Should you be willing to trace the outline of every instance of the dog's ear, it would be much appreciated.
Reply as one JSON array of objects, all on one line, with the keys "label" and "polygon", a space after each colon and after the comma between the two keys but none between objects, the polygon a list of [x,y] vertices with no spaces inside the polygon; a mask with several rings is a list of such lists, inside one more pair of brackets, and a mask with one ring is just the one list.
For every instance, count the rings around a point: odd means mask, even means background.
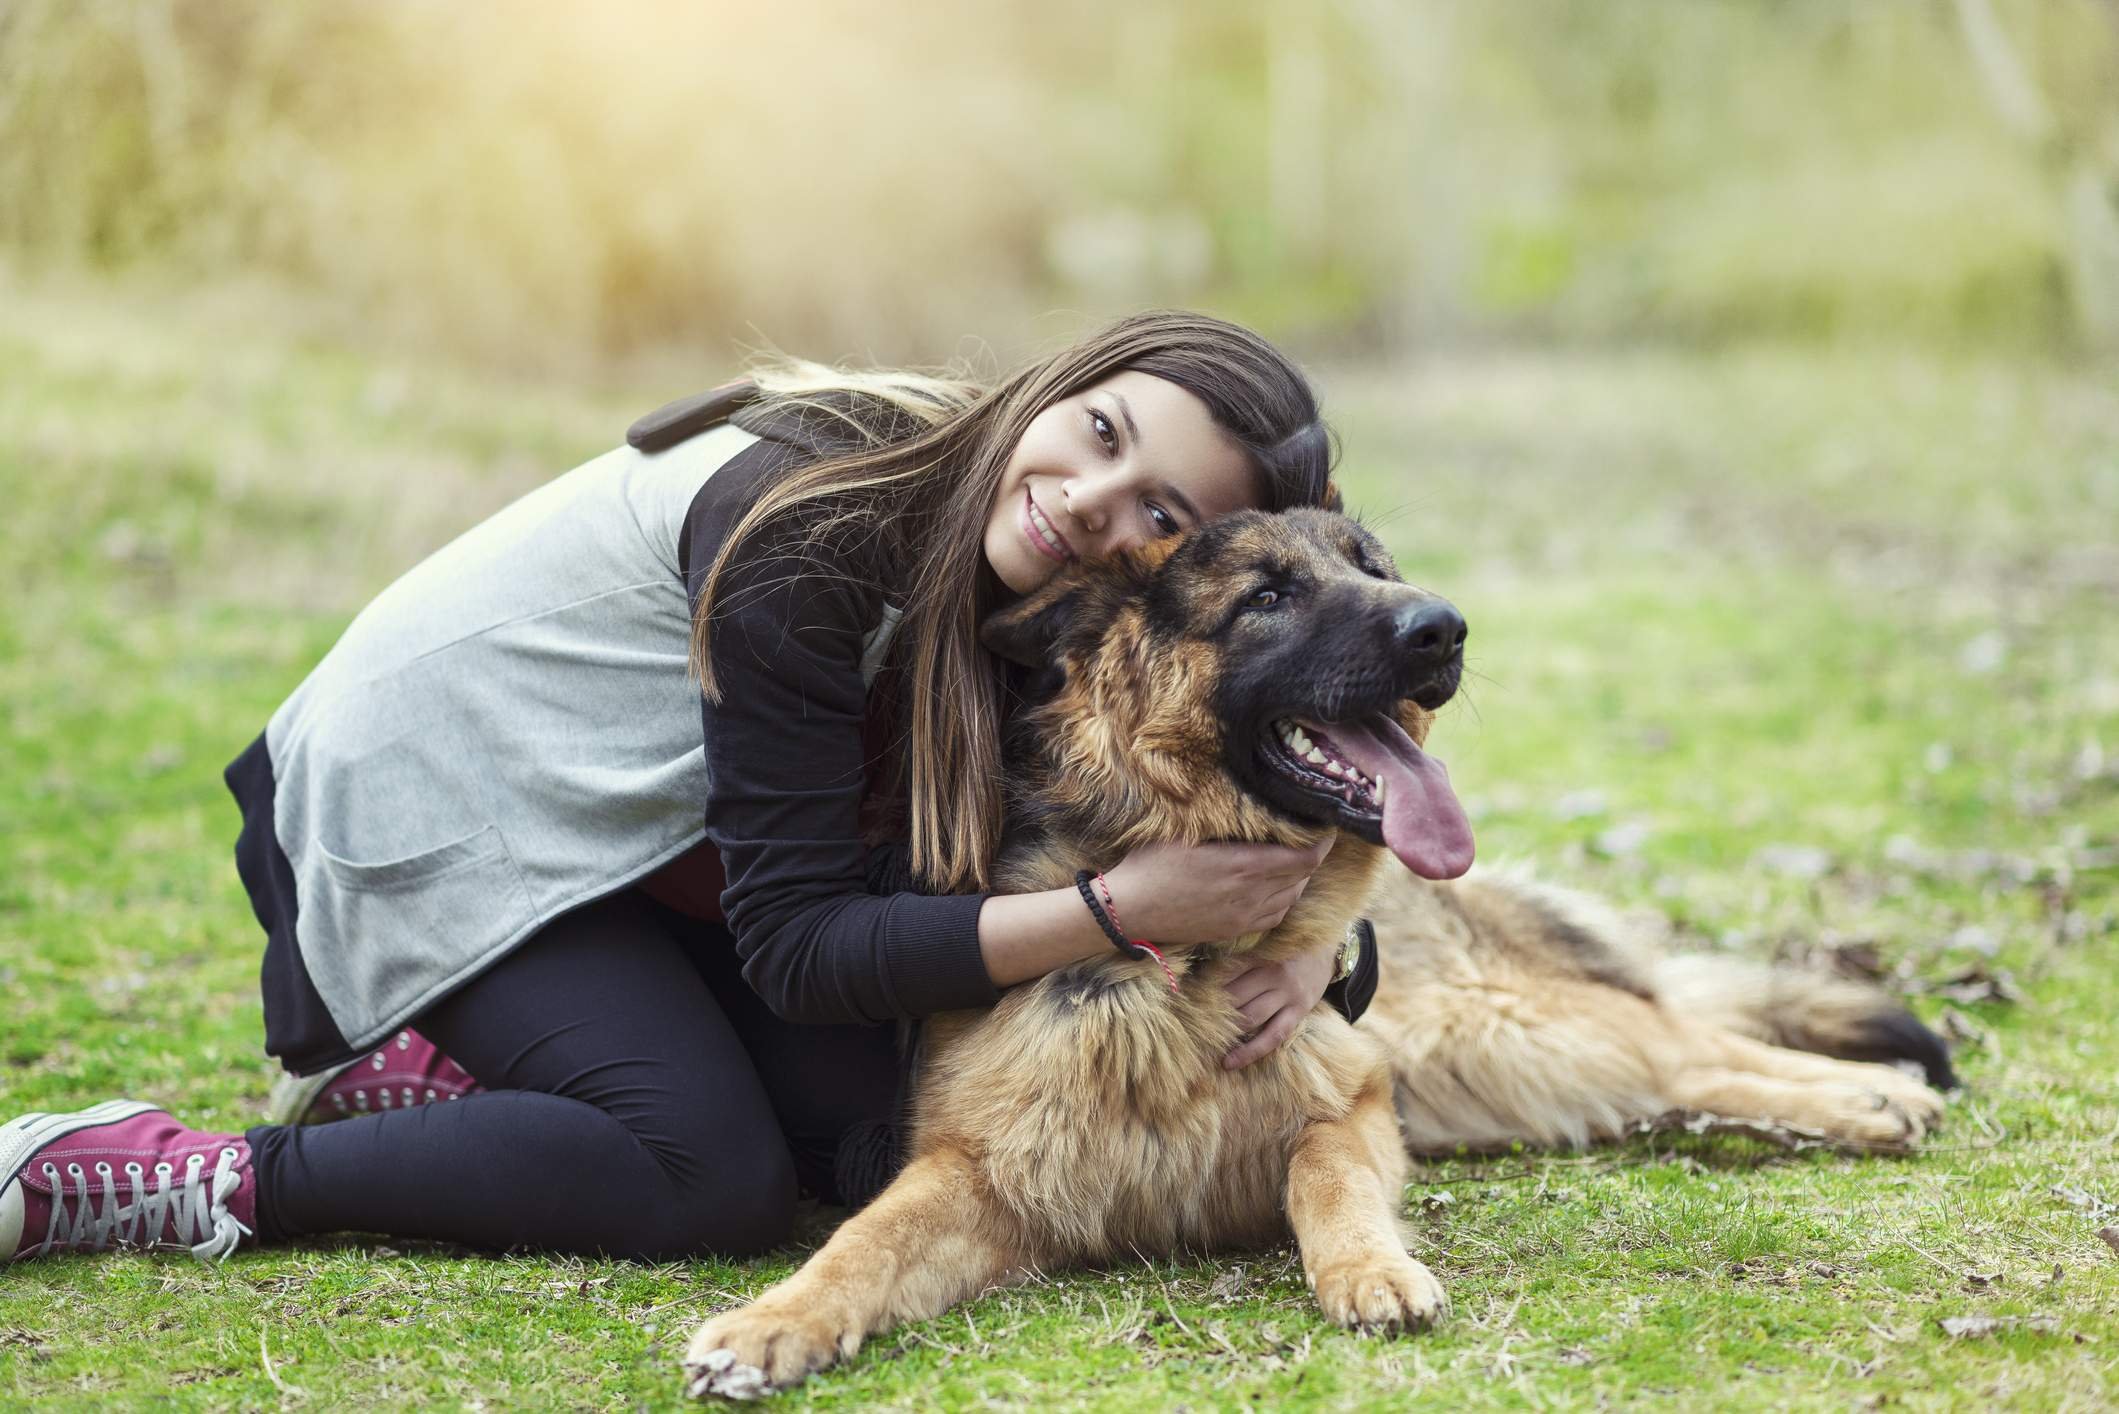
[{"label": "dog's ear", "polygon": [[1026,596],[986,617],[979,632],[985,648],[1008,661],[1035,668],[1062,668],[1060,646],[1071,633],[1086,643],[1101,634],[1126,600],[1143,592],[1152,582],[1158,570],[1187,537],[1167,537],[1088,564],[1072,566]]},{"label": "dog's ear", "polygon": [[980,629],[981,642],[989,651],[1010,662],[1033,668],[1053,666],[1054,648],[1073,620],[1083,592],[1077,583],[1050,583],[987,617]]}]

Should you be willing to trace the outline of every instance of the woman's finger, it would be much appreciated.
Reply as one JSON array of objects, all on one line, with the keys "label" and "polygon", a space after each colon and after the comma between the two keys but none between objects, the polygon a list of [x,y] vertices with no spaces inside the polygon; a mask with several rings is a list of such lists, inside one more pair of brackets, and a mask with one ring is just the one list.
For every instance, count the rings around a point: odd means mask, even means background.
[{"label": "woman's finger", "polygon": [[1225,1056],[1224,1065],[1229,1070],[1241,1069],[1267,1056],[1286,1042],[1302,1019],[1301,1015],[1294,1007],[1285,1007],[1278,1012],[1253,1036],[1233,1049]]},{"label": "woman's finger", "polygon": [[1240,1009],[1256,998],[1272,990],[1279,981],[1278,969],[1268,964],[1250,969],[1225,984],[1225,990],[1233,1005]]},{"label": "woman's finger", "polygon": [[1268,991],[1256,996],[1237,1007],[1238,1013],[1243,1019],[1246,1036],[1255,1036],[1281,1011],[1289,1005],[1287,999],[1277,991]]}]

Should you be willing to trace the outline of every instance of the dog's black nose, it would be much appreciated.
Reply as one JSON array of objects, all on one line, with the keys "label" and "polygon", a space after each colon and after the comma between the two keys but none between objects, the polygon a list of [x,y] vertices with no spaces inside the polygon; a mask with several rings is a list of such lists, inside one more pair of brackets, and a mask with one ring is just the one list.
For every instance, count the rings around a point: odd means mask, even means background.
[{"label": "dog's black nose", "polygon": [[1394,617],[1394,634],[1399,649],[1409,658],[1421,664],[1439,666],[1447,662],[1460,651],[1467,637],[1467,626],[1461,614],[1448,601],[1427,599],[1401,607]]}]

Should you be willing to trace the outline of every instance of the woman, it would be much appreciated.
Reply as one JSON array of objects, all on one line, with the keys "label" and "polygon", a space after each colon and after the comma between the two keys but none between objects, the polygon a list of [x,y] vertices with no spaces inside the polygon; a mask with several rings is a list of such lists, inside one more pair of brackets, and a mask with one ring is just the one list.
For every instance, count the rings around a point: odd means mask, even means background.
[{"label": "woman", "polygon": [[[1303,376],[1255,334],[1196,314],[1150,313],[1125,320],[990,387],[910,376],[784,369],[643,419],[625,446],[537,490],[438,552],[378,596],[227,774],[245,818],[237,863],[268,941],[263,973],[267,1049],[296,1074],[382,1063],[417,1030],[469,1072],[457,1103],[380,1109],[340,1123],[206,1134],[136,1101],[18,1119],[0,1130],[0,1260],[109,1246],[184,1245],[201,1255],[342,1230],[624,1257],[755,1254],[787,1238],[799,1187],[845,1201],[878,1179],[863,1140],[894,1113],[900,1083],[891,1022],[992,1003],[1000,990],[1111,946],[1077,890],[1001,897],[985,890],[1002,814],[998,747],[1009,687],[976,636],[983,615],[1078,558],[1109,555],[1236,509],[1326,502],[1331,442]],[[1136,934],[1178,946],[1273,926],[1299,895],[1321,852],[1215,844],[1140,849],[1107,871],[1114,904]],[[1244,1065],[1283,1042],[1344,965],[1328,954],[1246,974],[1230,990],[1254,1034],[1228,1061]]]}]

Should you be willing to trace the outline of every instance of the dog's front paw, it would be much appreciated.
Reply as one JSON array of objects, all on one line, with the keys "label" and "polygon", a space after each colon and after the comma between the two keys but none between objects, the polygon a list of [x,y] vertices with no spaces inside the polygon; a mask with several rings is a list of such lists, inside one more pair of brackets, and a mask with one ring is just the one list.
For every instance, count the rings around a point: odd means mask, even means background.
[{"label": "dog's front paw", "polygon": [[751,1399],[788,1388],[840,1358],[851,1356],[862,1342],[859,1330],[825,1312],[796,1310],[768,1299],[712,1318],[694,1335],[685,1358],[689,1394],[696,1398]]},{"label": "dog's front paw", "polygon": [[1417,1331],[1427,1329],[1449,1311],[1448,1297],[1434,1275],[1424,1265],[1401,1253],[1379,1253],[1333,1265],[1313,1275],[1312,1286],[1326,1316],[1339,1325],[1363,1329]]}]

